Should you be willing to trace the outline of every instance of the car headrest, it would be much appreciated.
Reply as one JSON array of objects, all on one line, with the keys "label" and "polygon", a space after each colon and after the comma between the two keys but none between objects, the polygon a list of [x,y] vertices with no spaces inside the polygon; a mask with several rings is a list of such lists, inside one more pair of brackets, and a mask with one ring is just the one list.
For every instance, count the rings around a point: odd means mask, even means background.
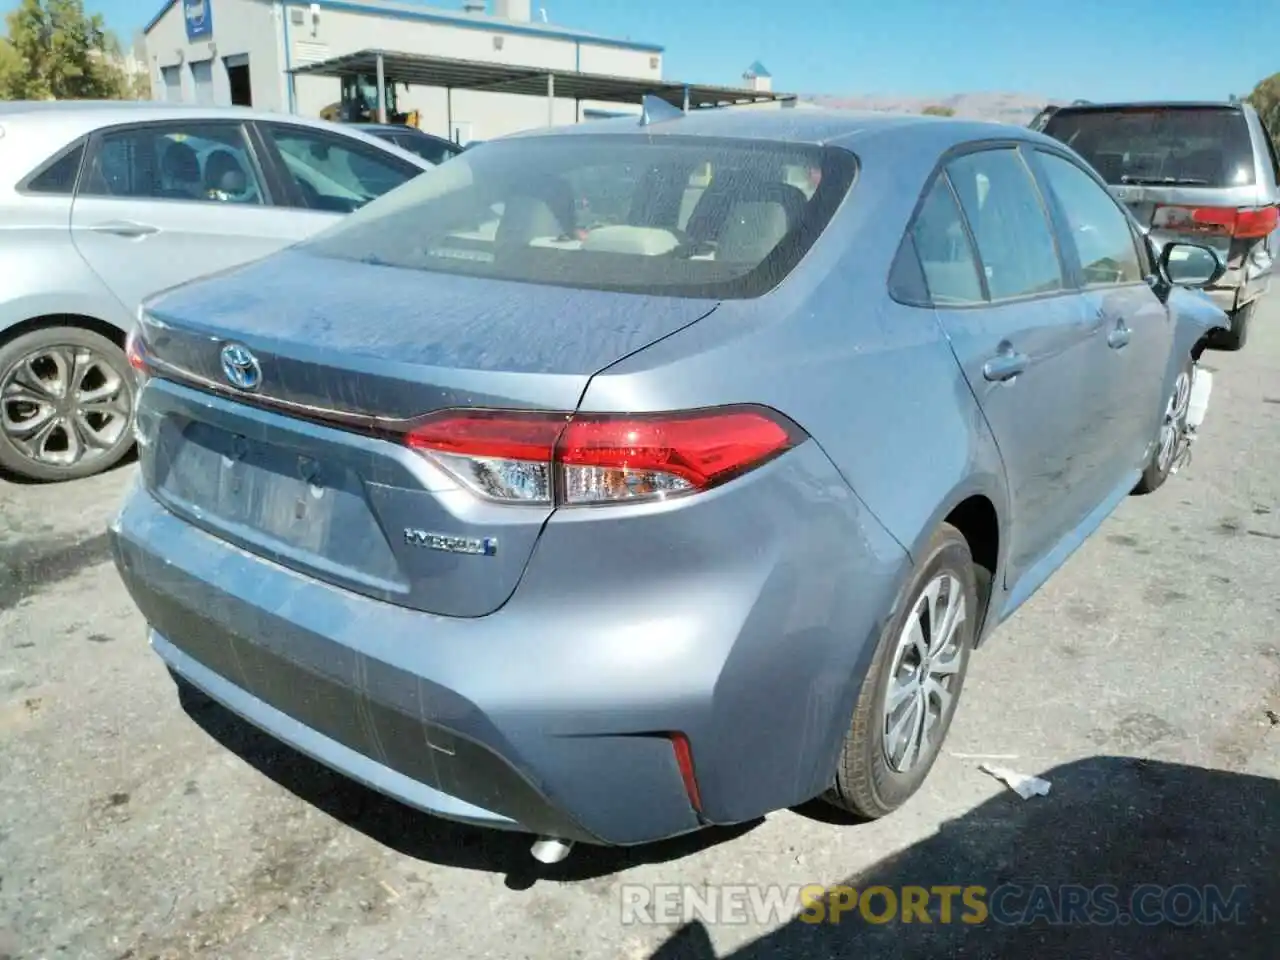
[{"label": "car headrest", "polygon": [[248,177],[240,162],[231,151],[224,149],[212,151],[206,160],[204,174],[204,182],[206,189],[231,194],[243,194],[248,187]]},{"label": "car headrest", "polygon": [[786,205],[782,202],[766,200],[735,203],[729,212],[716,249],[717,262],[746,263],[754,266],[765,258],[791,230]]},{"label": "car headrest", "polygon": [[162,169],[167,176],[174,180],[182,182],[201,182],[200,164],[194,149],[184,142],[175,142],[168,147],[163,156]]},{"label": "car headrest", "polygon": [[547,201],[539,196],[519,195],[506,200],[502,216],[495,235],[495,242],[505,245],[510,244],[526,245],[534,239],[542,237],[559,237],[565,232],[565,228]]}]

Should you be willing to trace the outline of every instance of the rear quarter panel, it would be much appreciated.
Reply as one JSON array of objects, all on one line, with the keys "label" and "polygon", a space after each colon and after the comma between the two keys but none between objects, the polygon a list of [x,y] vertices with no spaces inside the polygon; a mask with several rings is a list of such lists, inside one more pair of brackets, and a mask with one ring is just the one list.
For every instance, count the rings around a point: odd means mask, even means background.
[{"label": "rear quarter panel", "polygon": [[770,294],[756,300],[725,301],[710,317],[616,364],[594,377],[584,395],[582,409],[604,411],[667,409],[730,403],[765,403],[793,418],[811,434],[868,509],[909,554],[917,558],[939,523],[954,506],[973,493],[989,497],[1001,519],[1008,514],[1003,467],[993,439],[932,310],[896,304],[887,294],[887,277],[901,237],[922,188],[950,137],[942,130],[933,138],[921,134],[913,150],[880,149],[874,140],[858,150],[862,169],[840,212],[794,273]]},{"label": "rear quarter panel", "polygon": [[69,224],[71,201],[69,197],[40,197],[11,195],[0,203],[0,302],[0,338],[13,326],[32,319],[61,314],[74,314],[103,321],[126,332],[134,319],[88,267],[72,243]]}]

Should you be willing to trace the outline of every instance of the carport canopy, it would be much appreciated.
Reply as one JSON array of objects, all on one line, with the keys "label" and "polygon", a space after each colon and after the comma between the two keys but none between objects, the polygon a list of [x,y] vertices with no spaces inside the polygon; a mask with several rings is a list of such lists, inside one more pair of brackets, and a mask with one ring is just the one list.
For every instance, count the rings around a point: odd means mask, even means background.
[{"label": "carport canopy", "polygon": [[550,101],[559,98],[640,105],[645,95],[654,95],[684,110],[778,101],[794,101],[797,95],[749,89],[642,79],[457,59],[375,49],[367,49],[292,68],[293,75],[339,77],[357,73],[378,78],[379,117],[386,120],[382,92],[385,82],[408,85],[548,97]]}]

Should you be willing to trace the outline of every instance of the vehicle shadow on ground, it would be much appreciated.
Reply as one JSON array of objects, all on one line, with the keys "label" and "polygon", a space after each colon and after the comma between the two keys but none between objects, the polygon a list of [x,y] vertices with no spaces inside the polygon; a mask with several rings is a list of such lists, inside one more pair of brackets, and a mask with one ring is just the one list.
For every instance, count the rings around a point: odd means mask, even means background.
[{"label": "vehicle shadow on ground", "polygon": [[[983,886],[992,913],[983,924],[961,922],[967,910],[957,895],[950,923],[941,923],[938,897],[929,898],[933,923],[867,922],[854,907],[838,924],[808,922],[801,918],[725,956],[721,960],[975,957],[1016,960],[1097,957],[1135,958],[1276,957],[1280,916],[1280,781],[1133,758],[1100,757],[1061,766],[1043,775],[1053,783],[1049,796],[1025,801],[1010,791],[943,825],[935,835],[843,881],[859,892],[877,884],[900,892],[904,887]],[[1035,916],[1035,885],[1045,885],[1061,905],[1064,887],[1115,887],[1120,911],[1137,908],[1130,922],[1088,923],[1076,912],[1073,923],[1010,923]],[[653,960],[713,960],[717,957],[705,926],[698,919],[677,931],[653,956]],[[1217,888],[1220,907],[1239,903],[1239,913],[1211,922],[1185,923],[1185,918],[1210,900],[1209,887]],[[872,915],[884,914],[884,898],[872,898]],[[1138,921],[1159,919],[1163,894],[1168,919],[1150,925]],[[994,890],[1002,885],[1012,885],[1003,900]],[[1142,893],[1144,883],[1166,888]],[[1179,896],[1168,888],[1187,884]]]},{"label": "vehicle shadow on ground", "polygon": [[337,773],[261,731],[194,688],[184,684],[178,687],[179,702],[189,717],[213,739],[289,792],[370,838],[409,857],[443,866],[505,874],[507,887],[522,891],[539,881],[574,882],[610,875],[642,864],[676,860],[745,834],[764,820],[726,828],[709,829],[674,840],[631,848],[609,848],[579,844],[563,862],[545,867],[530,856],[531,835],[475,828],[430,816],[399,803]]}]

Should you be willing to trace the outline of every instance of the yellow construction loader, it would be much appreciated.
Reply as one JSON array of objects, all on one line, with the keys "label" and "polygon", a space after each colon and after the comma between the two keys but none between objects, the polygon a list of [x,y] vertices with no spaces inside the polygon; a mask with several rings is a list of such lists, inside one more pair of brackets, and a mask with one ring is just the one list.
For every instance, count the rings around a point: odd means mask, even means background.
[{"label": "yellow construction loader", "polygon": [[[379,123],[376,78],[360,74],[351,74],[341,77],[341,99],[323,108],[320,113],[320,118],[331,122],[346,123]],[[420,128],[420,117],[418,111],[399,112],[397,106],[396,86],[388,80],[384,85],[385,122],[389,124],[400,124]]]}]

